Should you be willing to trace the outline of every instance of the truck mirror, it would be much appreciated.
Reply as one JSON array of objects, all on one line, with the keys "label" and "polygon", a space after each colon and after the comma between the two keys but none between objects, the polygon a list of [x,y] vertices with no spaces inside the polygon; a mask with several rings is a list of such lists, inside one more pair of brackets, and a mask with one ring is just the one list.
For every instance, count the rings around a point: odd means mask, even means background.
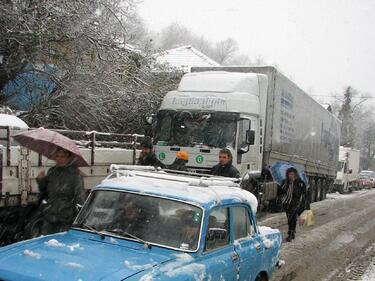
[{"label": "truck mirror", "polygon": [[246,144],[250,145],[254,145],[255,143],[255,131],[253,130],[248,130],[246,133]]}]

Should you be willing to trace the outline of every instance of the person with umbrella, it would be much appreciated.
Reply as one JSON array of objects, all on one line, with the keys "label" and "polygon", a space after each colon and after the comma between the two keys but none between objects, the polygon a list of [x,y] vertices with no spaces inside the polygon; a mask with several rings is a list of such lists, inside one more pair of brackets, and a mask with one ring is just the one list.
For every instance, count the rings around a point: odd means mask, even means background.
[{"label": "person with umbrella", "polygon": [[291,167],[286,170],[286,176],[284,181],[282,182],[280,190],[281,200],[282,206],[287,215],[288,225],[288,235],[286,239],[289,242],[296,238],[295,237],[297,221],[298,216],[300,216],[305,209],[309,210],[310,206],[309,199],[307,195],[307,190],[306,185],[303,180],[300,179],[298,172],[294,167]]},{"label": "person with umbrella", "polygon": [[37,180],[40,192],[41,207],[42,225],[41,234],[45,235],[64,231],[68,230],[78,212],[77,204],[82,205],[86,197],[83,183],[83,179],[78,168],[74,164],[74,159],[71,152],[63,149],[60,149],[55,152],[54,158],[56,165],[50,168],[47,174],[43,171],[39,173]]},{"label": "person with umbrella", "polygon": [[84,158],[73,140],[54,131],[42,128],[37,129],[23,132],[13,135],[14,139],[24,146],[55,161],[56,165],[50,168],[47,173],[41,171],[37,177],[40,193],[40,206],[39,210],[40,214],[31,225],[37,224],[36,222],[43,222],[40,231],[43,235],[55,233],[68,230],[78,212],[77,204],[83,204],[86,196],[83,184],[83,179],[77,166],[88,166],[87,162]]}]

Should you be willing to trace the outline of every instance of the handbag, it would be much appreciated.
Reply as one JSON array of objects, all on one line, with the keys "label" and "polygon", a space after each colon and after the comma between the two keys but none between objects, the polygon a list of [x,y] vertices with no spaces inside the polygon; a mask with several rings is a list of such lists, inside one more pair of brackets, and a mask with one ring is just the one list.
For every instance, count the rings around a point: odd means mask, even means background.
[{"label": "handbag", "polygon": [[302,226],[310,226],[314,225],[315,221],[315,218],[313,210],[305,210],[299,217],[299,225]]}]

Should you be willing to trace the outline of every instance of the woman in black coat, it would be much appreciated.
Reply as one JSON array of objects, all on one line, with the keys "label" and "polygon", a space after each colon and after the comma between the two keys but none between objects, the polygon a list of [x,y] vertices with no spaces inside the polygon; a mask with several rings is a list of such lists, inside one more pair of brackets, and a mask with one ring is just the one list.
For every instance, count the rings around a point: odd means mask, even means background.
[{"label": "woman in black coat", "polygon": [[306,185],[300,178],[296,169],[294,168],[289,168],[286,172],[286,178],[282,183],[280,192],[281,196],[281,201],[283,208],[286,213],[288,221],[288,237],[285,239],[289,242],[295,238],[296,227],[298,216],[300,216],[305,209],[310,209],[309,198],[308,198]]}]

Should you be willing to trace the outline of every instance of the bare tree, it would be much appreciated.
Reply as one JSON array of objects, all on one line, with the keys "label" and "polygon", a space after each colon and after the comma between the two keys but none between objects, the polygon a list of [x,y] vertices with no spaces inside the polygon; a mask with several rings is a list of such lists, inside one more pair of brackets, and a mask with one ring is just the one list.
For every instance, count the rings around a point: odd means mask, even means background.
[{"label": "bare tree", "polygon": [[238,50],[238,44],[234,39],[230,38],[227,39],[216,43],[216,53],[214,58],[218,63],[222,64],[226,64],[235,54]]}]

